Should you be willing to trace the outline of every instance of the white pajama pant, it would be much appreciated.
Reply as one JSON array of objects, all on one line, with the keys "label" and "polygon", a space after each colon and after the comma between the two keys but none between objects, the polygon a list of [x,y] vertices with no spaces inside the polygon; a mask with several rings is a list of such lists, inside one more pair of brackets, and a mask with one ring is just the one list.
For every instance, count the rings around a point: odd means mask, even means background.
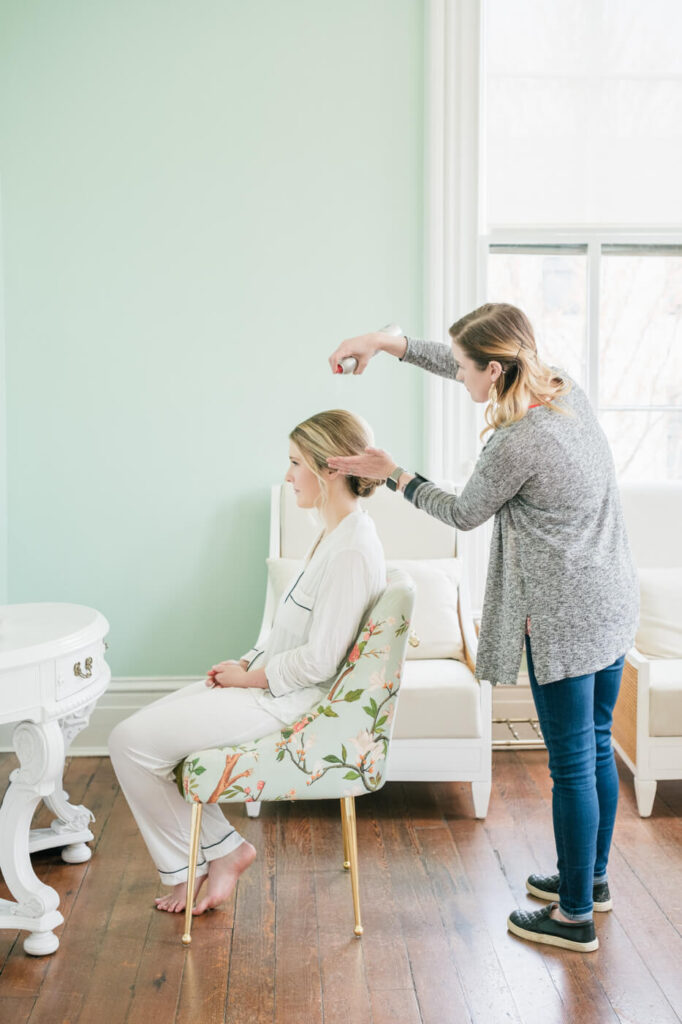
[{"label": "white pajama pant", "polygon": [[[109,739],[109,749],[113,766],[136,822],[164,884],[173,885],[187,881],[190,837],[191,806],[179,792],[172,771],[176,764],[193,751],[211,747],[237,745],[254,740],[282,728],[285,724],[258,703],[257,696],[262,691],[252,688],[208,688],[203,680],[183,687],[135,713],[114,728]],[[207,873],[209,861],[227,855],[244,841],[217,804],[206,804],[203,811],[197,877]]]}]

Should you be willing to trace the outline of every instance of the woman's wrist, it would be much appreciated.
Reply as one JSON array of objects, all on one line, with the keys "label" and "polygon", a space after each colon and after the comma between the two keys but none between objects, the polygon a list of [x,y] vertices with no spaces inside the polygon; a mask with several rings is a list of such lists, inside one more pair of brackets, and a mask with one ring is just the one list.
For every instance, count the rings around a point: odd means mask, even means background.
[{"label": "woman's wrist", "polygon": [[405,489],[410,481],[414,479],[414,475],[406,471],[400,475],[398,481],[397,490],[404,493]]},{"label": "woman's wrist", "polygon": [[268,689],[268,684],[265,668],[261,668],[247,673],[247,686],[263,689]]},{"label": "woman's wrist", "polygon": [[384,351],[400,359],[402,359],[407,349],[407,340],[406,336],[397,336],[390,334],[376,331],[375,335],[377,347],[377,351]]}]

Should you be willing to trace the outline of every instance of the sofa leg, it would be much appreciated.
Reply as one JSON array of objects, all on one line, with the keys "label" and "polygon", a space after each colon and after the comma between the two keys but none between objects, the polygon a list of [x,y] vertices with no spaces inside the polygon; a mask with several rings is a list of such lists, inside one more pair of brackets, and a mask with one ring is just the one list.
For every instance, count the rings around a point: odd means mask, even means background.
[{"label": "sofa leg", "polygon": [[647,817],[651,815],[656,792],[657,784],[657,780],[644,780],[634,777],[634,785],[638,810],[640,817]]},{"label": "sofa leg", "polygon": [[251,818],[255,818],[260,815],[261,807],[261,801],[252,801],[245,804],[247,816]]},{"label": "sofa leg", "polygon": [[491,780],[472,782],[472,794],[474,806],[475,817],[479,819],[484,819],[487,814],[491,790]]}]

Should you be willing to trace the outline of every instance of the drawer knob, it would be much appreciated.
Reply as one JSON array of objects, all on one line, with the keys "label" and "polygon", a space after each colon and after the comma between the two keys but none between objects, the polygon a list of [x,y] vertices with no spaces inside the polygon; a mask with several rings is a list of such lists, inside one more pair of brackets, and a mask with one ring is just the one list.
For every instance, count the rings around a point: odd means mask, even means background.
[{"label": "drawer knob", "polygon": [[92,675],[93,657],[88,657],[85,661],[85,672],[82,671],[80,662],[75,663],[73,671],[75,676],[85,679],[90,679]]}]

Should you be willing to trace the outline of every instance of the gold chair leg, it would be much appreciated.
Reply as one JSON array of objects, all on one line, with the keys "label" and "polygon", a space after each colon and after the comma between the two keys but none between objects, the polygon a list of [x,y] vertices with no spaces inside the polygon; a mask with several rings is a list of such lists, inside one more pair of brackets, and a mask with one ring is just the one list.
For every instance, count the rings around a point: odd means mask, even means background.
[{"label": "gold chair leg", "polygon": [[360,911],[357,842],[355,810],[354,797],[343,797],[342,801],[343,811],[343,819],[345,826],[345,833],[347,840],[347,851],[349,855],[352,893],[355,918],[354,934],[359,938],[363,933]]},{"label": "gold chair leg", "polygon": [[203,805],[199,802],[193,802],[192,807],[190,844],[185,913],[185,931],[182,937],[182,944],[187,945],[191,944],[191,930],[193,901],[200,836]]},{"label": "gold chair leg", "polygon": [[343,863],[343,867],[345,870],[349,870],[351,865],[350,864],[348,849],[348,841],[346,819],[344,807],[344,801],[342,797],[340,801],[341,807],[341,814],[344,856]]}]

